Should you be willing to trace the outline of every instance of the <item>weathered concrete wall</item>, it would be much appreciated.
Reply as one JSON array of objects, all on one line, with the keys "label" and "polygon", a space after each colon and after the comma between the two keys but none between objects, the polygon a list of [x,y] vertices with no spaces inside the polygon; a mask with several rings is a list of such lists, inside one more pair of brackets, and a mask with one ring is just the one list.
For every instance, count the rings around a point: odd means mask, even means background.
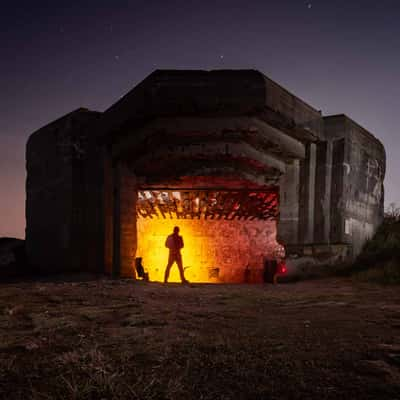
[{"label": "weathered concrete wall", "polygon": [[113,167],[114,175],[114,190],[113,237],[113,274],[117,276],[130,277],[135,277],[133,272],[134,268],[134,258],[136,253],[137,243],[136,209],[137,193],[137,183],[135,175],[131,172],[127,165],[121,162],[117,162]]},{"label": "weathered concrete wall", "polygon": [[113,264],[114,252],[114,200],[117,193],[114,184],[115,171],[113,171],[113,164],[111,154],[111,150],[105,146],[103,150],[103,171],[104,175],[103,190],[104,212],[104,234],[103,238],[104,242],[104,270],[107,274],[112,275],[114,266]]},{"label": "weathered concrete wall", "polygon": [[27,143],[26,158],[27,179],[26,184],[26,218],[27,222],[26,235],[26,241],[28,261],[34,266],[43,270],[54,271],[78,270],[84,267],[83,261],[86,250],[84,246],[85,232],[85,210],[84,191],[85,183],[83,179],[84,163],[87,141],[85,126],[91,123],[98,117],[98,113],[80,109],[48,125],[31,135]]},{"label": "weathered concrete wall", "polygon": [[300,175],[299,198],[299,230],[298,243],[310,244],[314,242],[314,234],[315,220],[314,216],[315,198],[316,194],[315,190],[316,168],[317,170],[316,159],[316,143],[308,143],[306,147],[306,158],[300,162]]},{"label": "weathered concrete wall", "polygon": [[[110,171],[106,169],[108,162],[105,148],[99,146],[91,140],[91,147],[85,160],[84,171],[83,170],[85,186],[82,194],[85,202],[84,205],[85,224],[82,228],[83,235],[82,239],[84,248],[81,258],[86,268],[92,271],[104,271],[107,253],[109,257],[110,245],[106,243],[107,228],[106,217],[110,207],[109,200],[112,195],[112,186],[110,187],[107,177],[109,177]],[[109,268],[109,259],[108,260],[107,268]]]},{"label": "weathered concrete wall", "polygon": [[278,220],[277,233],[277,240],[282,244],[286,246],[298,243],[299,227],[299,206],[300,184],[300,160],[295,160],[286,166],[286,173],[281,176],[279,184],[280,191],[279,202],[280,215]]},{"label": "weathered concrete wall", "polygon": [[332,171],[332,141],[322,141],[317,143],[316,166],[315,185],[314,218],[314,243],[330,243],[330,229],[331,223],[330,219],[331,201]]},{"label": "weathered concrete wall", "polygon": [[383,203],[384,199],[383,184],[385,172],[385,152],[381,143],[368,132],[346,116],[339,115],[325,118],[325,127],[327,138],[332,137],[332,165],[331,220],[331,242],[348,243],[352,245],[352,256],[356,256],[360,251],[365,241],[373,235],[383,218]]},{"label": "weathered concrete wall", "polygon": [[264,113],[266,120],[273,125],[287,132],[293,136],[302,140],[319,139],[323,138],[323,123],[321,113],[277,83],[263,75],[266,93],[265,104],[266,109]]}]

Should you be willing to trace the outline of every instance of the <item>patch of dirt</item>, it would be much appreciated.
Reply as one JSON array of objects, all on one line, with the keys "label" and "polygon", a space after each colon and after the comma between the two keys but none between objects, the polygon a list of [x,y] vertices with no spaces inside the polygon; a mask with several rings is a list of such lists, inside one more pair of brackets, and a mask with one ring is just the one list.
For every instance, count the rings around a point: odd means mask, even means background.
[{"label": "patch of dirt", "polygon": [[400,398],[400,292],[398,288],[356,283],[346,279],[327,279],[283,285],[190,285],[147,283],[124,280],[99,279],[87,282],[34,282],[3,284],[0,289],[0,398],[13,399],[237,399],[396,399]]}]

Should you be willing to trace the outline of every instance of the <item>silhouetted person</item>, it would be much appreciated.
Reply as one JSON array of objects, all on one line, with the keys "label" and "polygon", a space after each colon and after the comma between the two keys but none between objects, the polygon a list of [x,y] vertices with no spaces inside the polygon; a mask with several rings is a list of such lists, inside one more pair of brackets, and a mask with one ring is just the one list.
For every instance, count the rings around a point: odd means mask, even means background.
[{"label": "silhouetted person", "polygon": [[179,234],[179,227],[174,227],[173,233],[167,237],[165,245],[169,250],[169,256],[168,263],[166,267],[164,279],[165,284],[168,280],[170,269],[175,261],[179,270],[182,283],[188,283],[184,276],[184,271],[182,261],[181,249],[184,247],[183,238]]}]

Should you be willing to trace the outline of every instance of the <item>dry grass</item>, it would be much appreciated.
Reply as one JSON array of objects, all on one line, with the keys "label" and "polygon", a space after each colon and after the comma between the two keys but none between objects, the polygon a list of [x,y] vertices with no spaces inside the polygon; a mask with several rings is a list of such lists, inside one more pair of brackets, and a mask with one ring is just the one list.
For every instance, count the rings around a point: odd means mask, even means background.
[{"label": "dry grass", "polygon": [[395,399],[400,390],[398,335],[400,331],[400,293],[393,288],[381,288],[367,284],[354,285],[348,280],[324,280],[283,285],[195,285],[191,287],[176,285],[145,284],[122,281],[99,280],[90,282],[27,283],[3,285],[0,292],[0,399],[74,399],[78,400],[101,399],[204,399],[335,399],[348,397],[364,399]]}]

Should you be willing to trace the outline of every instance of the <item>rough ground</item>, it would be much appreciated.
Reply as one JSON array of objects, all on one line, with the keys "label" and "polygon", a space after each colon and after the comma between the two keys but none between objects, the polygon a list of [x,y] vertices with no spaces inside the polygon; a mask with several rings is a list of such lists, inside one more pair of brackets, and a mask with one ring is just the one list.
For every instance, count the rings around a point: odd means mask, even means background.
[{"label": "rough ground", "polygon": [[83,282],[31,282],[0,285],[0,399],[240,399],[400,399],[400,289],[333,279],[282,285],[201,285],[185,286],[103,279]]}]

